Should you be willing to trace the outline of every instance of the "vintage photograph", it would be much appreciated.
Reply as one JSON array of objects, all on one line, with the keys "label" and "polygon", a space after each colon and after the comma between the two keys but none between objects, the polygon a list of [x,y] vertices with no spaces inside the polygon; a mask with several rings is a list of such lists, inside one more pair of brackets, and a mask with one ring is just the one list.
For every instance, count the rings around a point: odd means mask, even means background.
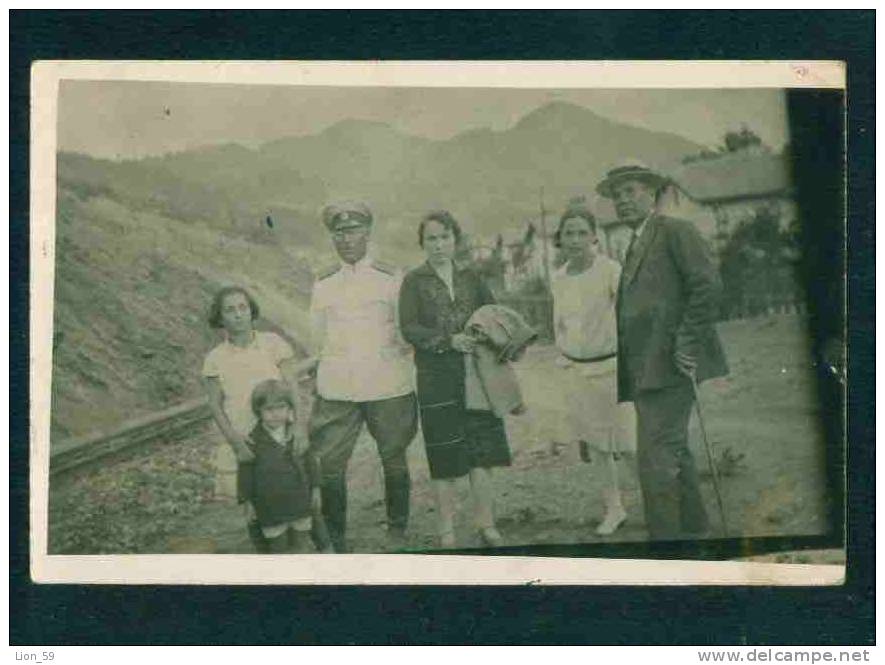
[{"label": "vintage photograph", "polygon": [[[182,554],[416,554],[506,552],[514,547],[818,536],[833,532],[826,449],[802,276],[802,220],[793,179],[790,119],[783,87],[620,87],[616,76],[583,88],[279,84],[121,79],[62,79],[57,89],[54,232],[46,554],[53,555]],[[767,561],[845,563],[841,549]]]}]

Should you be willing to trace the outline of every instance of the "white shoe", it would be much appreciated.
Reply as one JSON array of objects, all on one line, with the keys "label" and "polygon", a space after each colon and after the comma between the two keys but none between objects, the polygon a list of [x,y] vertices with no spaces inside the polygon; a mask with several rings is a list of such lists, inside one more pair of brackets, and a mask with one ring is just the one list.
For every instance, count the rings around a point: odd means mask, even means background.
[{"label": "white shoe", "polygon": [[488,527],[480,529],[479,534],[484,544],[490,547],[501,547],[504,543],[503,537],[497,529],[493,527]]},{"label": "white shoe", "polygon": [[450,531],[439,535],[439,541],[440,547],[444,549],[454,549],[456,546],[456,540],[454,532]]},{"label": "white shoe", "polygon": [[596,529],[596,534],[602,536],[607,536],[613,534],[623,523],[627,519],[627,514],[622,505],[618,504],[609,507],[603,520]]}]

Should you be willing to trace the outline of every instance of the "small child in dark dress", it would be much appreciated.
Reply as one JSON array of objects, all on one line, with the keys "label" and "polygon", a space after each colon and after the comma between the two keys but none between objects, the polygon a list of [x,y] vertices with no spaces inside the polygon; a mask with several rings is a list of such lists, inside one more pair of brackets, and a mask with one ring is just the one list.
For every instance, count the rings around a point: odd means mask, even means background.
[{"label": "small child in dark dress", "polygon": [[299,445],[294,429],[295,411],[291,390],[281,380],[265,380],[257,385],[251,394],[251,406],[258,422],[248,437],[247,442],[255,456],[250,469],[243,469],[240,474],[239,495],[252,503],[268,553],[309,552],[312,529],[316,549],[325,550],[322,524],[314,524],[315,518],[321,521],[319,488],[316,482],[318,471],[316,460]]}]

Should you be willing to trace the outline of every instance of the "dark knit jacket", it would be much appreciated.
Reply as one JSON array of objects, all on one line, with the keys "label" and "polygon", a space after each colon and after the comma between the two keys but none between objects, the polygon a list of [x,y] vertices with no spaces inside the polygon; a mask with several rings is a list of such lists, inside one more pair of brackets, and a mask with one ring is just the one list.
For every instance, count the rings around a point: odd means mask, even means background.
[{"label": "dark knit jacket", "polygon": [[258,423],[249,435],[248,443],[256,458],[251,462],[240,466],[238,475],[239,499],[252,502],[260,526],[272,526],[303,518],[311,515],[310,492],[318,473],[316,461],[307,453],[296,456],[294,434],[283,444],[277,443],[262,425]]}]

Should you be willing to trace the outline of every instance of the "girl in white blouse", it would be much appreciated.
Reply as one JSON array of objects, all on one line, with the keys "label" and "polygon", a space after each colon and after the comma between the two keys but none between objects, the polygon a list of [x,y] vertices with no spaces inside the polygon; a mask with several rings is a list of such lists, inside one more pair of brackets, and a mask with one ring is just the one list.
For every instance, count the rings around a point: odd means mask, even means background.
[{"label": "girl in white blouse", "polygon": [[257,301],[241,286],[227,286],[218,290],[213,299],[209,315],[210,327],[223,331],[223,341],[212,349],[205,358],[201,373],[211,412],[226,442],[218,447],[215,455],[217,496],[233,498],[237,495],[237,465],[252,462],[253,455],[245,439],[257,422],[251,407],[251,392],[258,384],[269,379],[285,380],[293,392],[293,400],[297,400],[297,369],[294,351],[286,341],[274,333],[254,330],[260,312]]},{"label": "girl in white blouse", "polygon": [[553,274],[554,326],[556,343],[560,353],[557,363],[563,370],[563,386],[574,399],[567,400],[572,437],[578,440],[582,459],[590,463],[594,456],[604,458],[606,467],[605,514],[597,529],[598,535],[611,535],[627,518],[620,491],[617,460],[625,453],[635,452],[635,416],[632,403],[617,403],[617,334],[615,306],[621,269],[620,264],[600,251],[595,218],[586,207],[572,205],[562,216],[553,240],[567,261]]}]

